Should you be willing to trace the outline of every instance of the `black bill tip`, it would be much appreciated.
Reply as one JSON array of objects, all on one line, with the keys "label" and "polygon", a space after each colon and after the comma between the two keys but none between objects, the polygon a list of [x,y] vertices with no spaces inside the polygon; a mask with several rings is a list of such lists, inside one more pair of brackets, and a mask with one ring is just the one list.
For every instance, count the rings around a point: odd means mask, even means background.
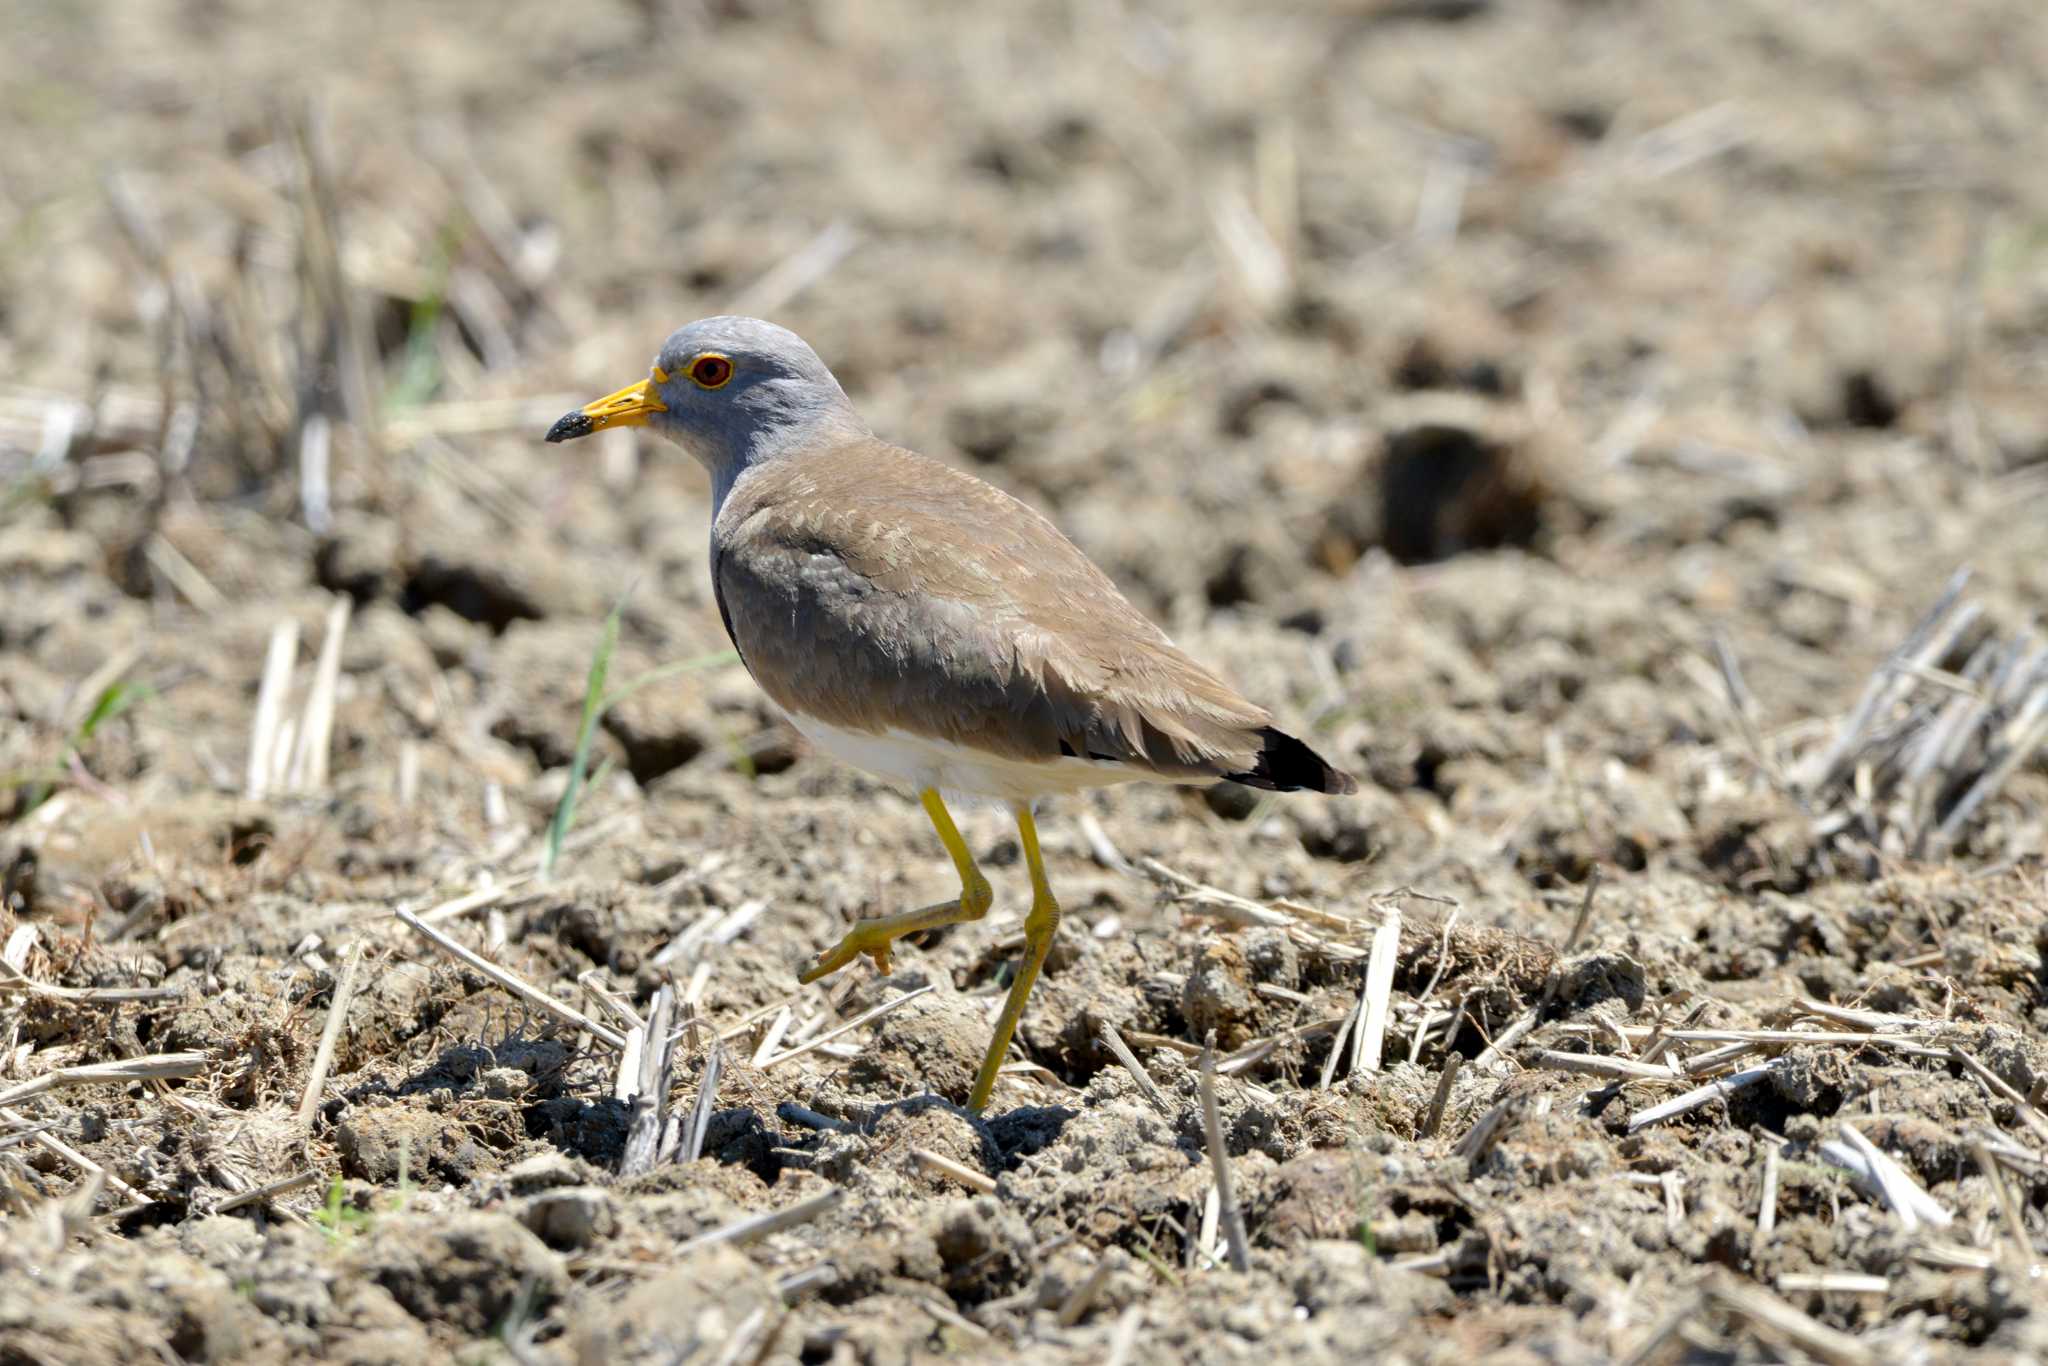
[{"label": "black bill tip", "polygon": [[574,411],[562,417],[548,430],[545,440],[550,443],[557,443],[586,436],[596,428],[591,417],[580,411]]}]

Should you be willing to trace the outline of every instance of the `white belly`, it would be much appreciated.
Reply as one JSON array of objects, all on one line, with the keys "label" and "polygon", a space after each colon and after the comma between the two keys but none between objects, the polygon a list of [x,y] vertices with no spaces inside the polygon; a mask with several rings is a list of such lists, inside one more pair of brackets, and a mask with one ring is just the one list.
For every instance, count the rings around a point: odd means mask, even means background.
[{"label": "white belly", "polygon": [[879,733],[846,730],[813,717],[787,712],[791,724],[820,750],[849,765],[920,791],[933,787],[946,795],[1026,804],[1042,797],[1139,780],[1162,781],[1156,774],[1119,764],[1064,756],[1047,762],[1031,762],[1009,758],[894,729]]}]

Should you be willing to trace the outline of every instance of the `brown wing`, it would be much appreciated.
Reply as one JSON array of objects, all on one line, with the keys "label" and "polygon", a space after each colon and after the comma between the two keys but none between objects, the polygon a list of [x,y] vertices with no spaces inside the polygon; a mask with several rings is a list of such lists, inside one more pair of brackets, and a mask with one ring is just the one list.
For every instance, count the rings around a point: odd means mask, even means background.
[{"label": "brown wing", "polygon": [[837,459],[792,461],[755,469],[736,485],[714,527],[714,580],[729,632],[756,681],[782,706],[845,728],[875,732],[893,727],[1018,759],[1093,756],[1183,779],[1261,772],[1272,719],[1173,646],[1057,528],[1029,507],[978,479],[870,437],[840,448]]}]

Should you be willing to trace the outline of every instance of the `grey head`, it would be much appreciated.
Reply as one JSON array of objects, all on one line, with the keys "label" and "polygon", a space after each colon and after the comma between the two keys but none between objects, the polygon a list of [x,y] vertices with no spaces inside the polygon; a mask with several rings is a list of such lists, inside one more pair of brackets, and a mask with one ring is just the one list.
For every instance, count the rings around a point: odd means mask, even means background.
[{"label": "grey head", "polygon": [[677,443],[708,468],[719,503],[743,471],[758,463],[824,449],[869,432],[827,366],[800,336],[773,323],[744,316],[716,316],[693,321],[672,333],[661,347],[649,377],[563,417],[546,435],[550,442],[569,440],[615,426],[646,425]]}]

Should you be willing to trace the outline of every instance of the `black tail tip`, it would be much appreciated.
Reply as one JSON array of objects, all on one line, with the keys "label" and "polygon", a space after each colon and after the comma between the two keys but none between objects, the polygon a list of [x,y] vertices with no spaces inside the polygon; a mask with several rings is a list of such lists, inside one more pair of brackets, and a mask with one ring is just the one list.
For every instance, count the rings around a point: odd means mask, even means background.
[{"label": "black tail tip", "polygon": [[1356,781],[1348,774],[1332,766],[1301,741],[1273,727],[1265,727],[1260,730],[1261,748],[1253,768],[1247,772],[1224,775],[1230,780],[1254,787],[1277,791],[1309,791],[1330,795],[1348,795],[1358,790]]}]

